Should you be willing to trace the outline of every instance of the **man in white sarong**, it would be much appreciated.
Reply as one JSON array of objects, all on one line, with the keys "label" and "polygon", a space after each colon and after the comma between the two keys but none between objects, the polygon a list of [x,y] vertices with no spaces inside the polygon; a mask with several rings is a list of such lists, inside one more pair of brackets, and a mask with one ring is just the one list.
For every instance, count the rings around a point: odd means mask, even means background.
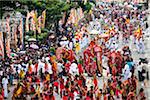
[{"label": "man in white sarong", "polygon": [[2,80],[2,83],[4,91],[4,97],[7,98],[8,98],[8,85],[7,87],[8,83],[8,80],[6,75]]},{"label": "man in white sarong", "polygon": [[131,77],[131,74],[130,69],[128,64],[126,64],[123,70],[124,79],[123,77],[123,79],[124,81]]}]

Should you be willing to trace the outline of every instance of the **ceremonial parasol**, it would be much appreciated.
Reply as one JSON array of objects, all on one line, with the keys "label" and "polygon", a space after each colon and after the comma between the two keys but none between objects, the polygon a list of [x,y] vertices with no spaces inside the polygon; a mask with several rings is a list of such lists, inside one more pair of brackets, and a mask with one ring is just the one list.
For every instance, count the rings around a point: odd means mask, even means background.
[{"label": "ceremonial parasol", "polygon": [[37,40],[35,38],[31,38],[27,40],[30,42],[32,42],[30,41],[34,42]]},{"label": "ceremonial parasol", "polygon": [[94,35],[95,33],[95,35],[100,33],[100,32],[96,30],[93,30],[89,33]]},{"label": "ceremonial parasol", "polygon": [[31,43],[30,48],[35,49],[39,49],[39,48],[36,44],[32,44]]},{"label": "ceremonial parasol", "polygon": [[100,34],[99,37],[101,38],[105,38],[111,36],[108,34]]}]

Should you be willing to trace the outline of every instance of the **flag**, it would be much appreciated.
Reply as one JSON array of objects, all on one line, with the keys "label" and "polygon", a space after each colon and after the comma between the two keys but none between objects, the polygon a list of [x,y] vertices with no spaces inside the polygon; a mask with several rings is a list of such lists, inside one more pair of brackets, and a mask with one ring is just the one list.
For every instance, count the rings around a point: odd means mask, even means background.
[{"label": "flag", "polygon": [[14,43],[16,50],[17,48],[17,27],[14,27],[13,29],[14,35],[13,33],[14,37]]},{"label": "flag", "polygon": [[26,32],[29,32],[29,18],[30,14],[31,13],[27,12],[26,23]]},{"label": "flag", "polygon": [[31,18],[30,21],[30,30],[34,31],[35,33],[36,29],[36,14],[34,10],[32,10],[29,15],[29,18]]},{"label": "flag", "polygon": [[80,18],[83,18],[84,16],[84,14],[82,8],[80,6],[79,11]]},{"label": "flag", "polygon": [[75,19],[74,12],[75,9],[71,9],[70,16],[70,18],[69,18],[72,23],[75,23]]},{"label": "flag", "polygon": [[38,22],[37,15],[37,11],[34,11],[32,16],[33,18],[34,23],[32,24],[34,24],[34,28],[35,30],[34,31],[38,29]]},{"label": "flag", "polygon": [[19,32],[20,30],[20,43],[23,44],[23,19],[20,19]]},{"label": "flag", "polygon": [[42,13],[42,28],[46,27],[45,26],[46,13],[46,11],[45,9]]},{"label": "flag", "polygon": [[4,52],[3,41],[3,35],[1,31],[0,34],[0,57],[1,55],[3,59],[4,56]]},{"label": "flag", "polygon": [[7,34],[6,43],[6,52],[8,57],[10,57],[10,51],[11,53],[10,46],[10,24],[9,26],[10,19],[8,18],[6,18],[6,30]]},{"label": "flag", "polygon": [[39,16],[38,19],[38,29],[37,27],[38,33],[41,33],[41,16]]}]

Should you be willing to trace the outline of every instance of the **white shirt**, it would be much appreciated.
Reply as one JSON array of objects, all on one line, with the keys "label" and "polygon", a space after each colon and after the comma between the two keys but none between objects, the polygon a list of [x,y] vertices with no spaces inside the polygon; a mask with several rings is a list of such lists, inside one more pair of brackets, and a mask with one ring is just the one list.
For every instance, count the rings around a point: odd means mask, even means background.
[{"label": "white shirt", "polygon": [[42,67],[42,71],[44,74],[45,70],[45,67],[44,69],[45,64],[42,62],[40,61],[42,60],[37,60],[39,61],[38,66],[38,73],[39,71]]},{"label": "white shirt", "polygon": [[72,63],[69,70],[69,73],[73,75],[76,74],[78,74],[78,67],[76,63]]},{"label": "white shirt", "polygon": [[68,45],[69,41],[68,40],[66,41],[61,41],[60,44],[62,47],[66,47]]},{"label": "white shirt", "polygon": [[3,78],[2,81],[3,87],[6,88],[7,88],[8,80],[7,78]]},{"label": "white shirt", "polygon": [[128,64],[126,64],[124,69],[123,70],[123,74],[127,74],[126,75],[130,73],[130,69]]},{"label": "white shirt", "polygon": [[0,71],[0,76],[4,75],[3,74],[3,71],[1,69]]},{"label": "white shirt", "polygon": [[138,66],[137,69],[137,70],[141,72],[142,71],[142,67],[143,65],[142,64]]},{"label": "white shirt", "polygon": [[73,42],[69,42],[68,49],[72,50],[73,48]]},{"label": "white shirt", "polygon": [[63,71],[62,66],[63,68],[63,64],[61,63],[57,63],[58,72],[62,72]]},{"label": "white shirt", "polygon": [[46,63],[48,64],[48,70],[49,74],[52,74],[53,73],[51,64],[50,63]]}]

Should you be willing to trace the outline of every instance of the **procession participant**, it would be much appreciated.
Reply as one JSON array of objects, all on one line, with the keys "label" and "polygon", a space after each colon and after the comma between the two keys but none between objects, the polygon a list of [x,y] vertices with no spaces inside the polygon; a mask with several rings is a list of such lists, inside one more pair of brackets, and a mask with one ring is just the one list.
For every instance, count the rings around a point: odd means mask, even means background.
[{"label": "procession participant", "polygon": [[122,74],[123,72],[124,78],[123,79],[124,81],[131,77],[131,74],[130,69],[128,64],[126,64],[124,68]]},{"label": "procession participant", "polygon": [[79,75],[79,72],[77,62],[73,62],[70,67],[69,72],[71,75],[76,76],[74,75]]},{"label": "procession participant", "polygon": [[145,89],[141,88],[137,97],[138,99],[142,100],[146,100],[146,96],[145,95],[144,90]]},{"label": "procession participant", "polygon": [[56,54],[57,60],[62,60],[63,47],[58,43],[58,48],[56,50]]},{"label": "procession participant", "polygon": [[98,46],[97,42],[94,47],[94,51],[96,55],[96,59],[97,67],[99,71],[99,72],[102,76],[102,48],[99,46]]},{"label": "procession participant", "polygon": [[2,84],[4,91],[4,98],[7,99],[8,97],[8,80],[7,76],[3,76],[5,77],[2,79]]}]

